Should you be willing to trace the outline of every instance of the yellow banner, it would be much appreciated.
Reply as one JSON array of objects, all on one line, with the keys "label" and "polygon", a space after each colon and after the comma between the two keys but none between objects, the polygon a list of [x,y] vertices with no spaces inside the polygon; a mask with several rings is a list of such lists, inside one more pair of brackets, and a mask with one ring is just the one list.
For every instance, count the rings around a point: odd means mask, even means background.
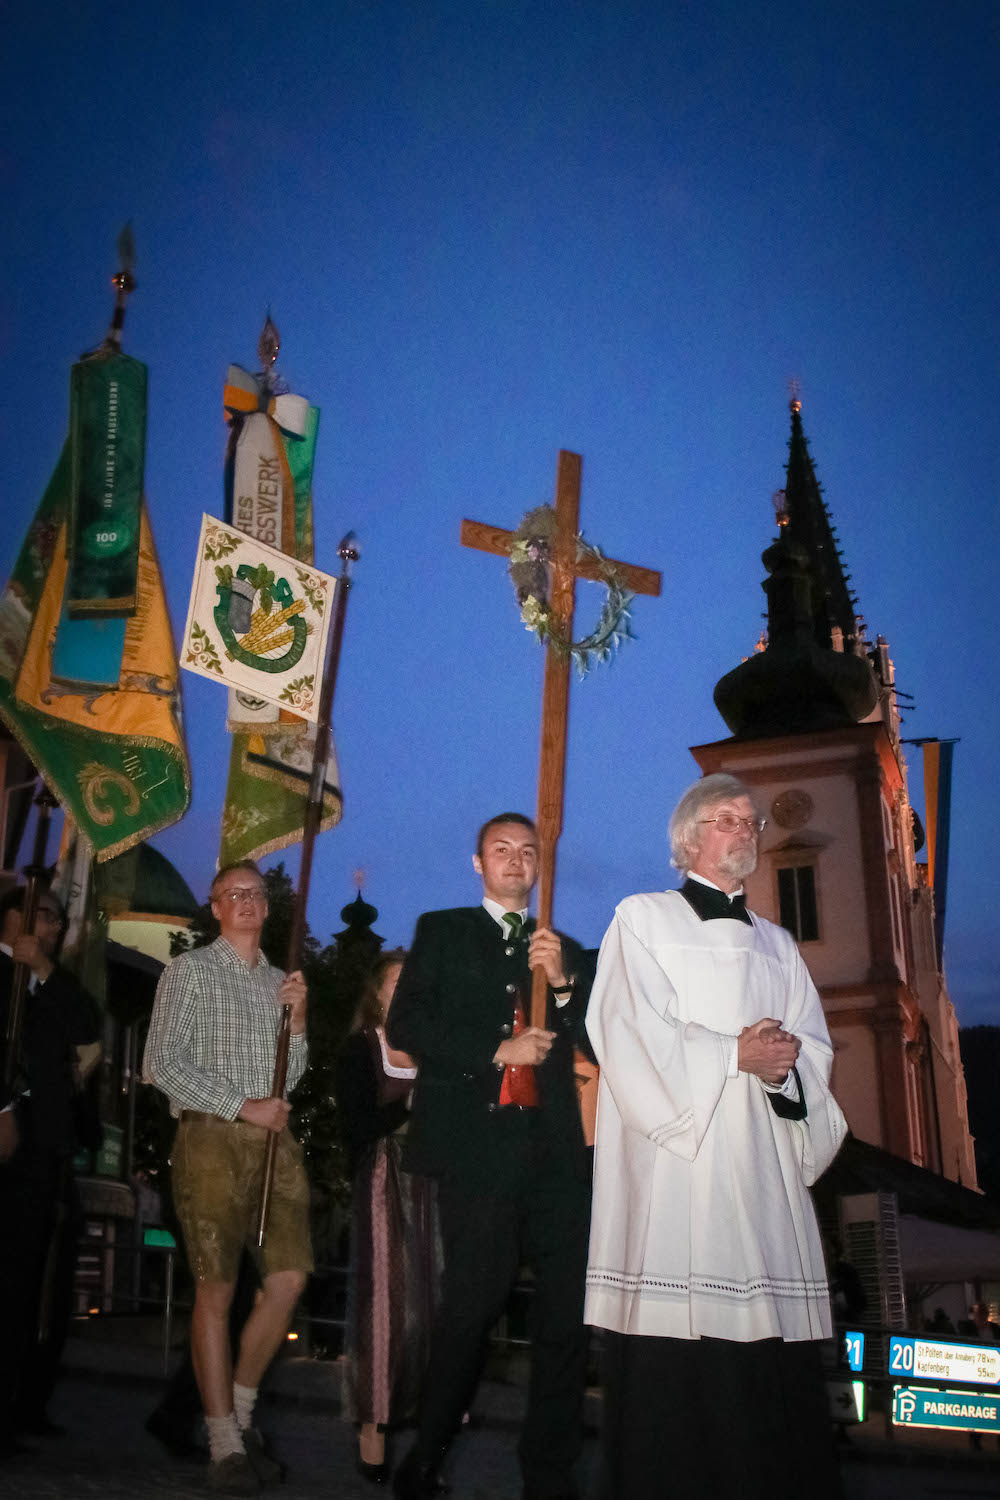
[{"label": "yellow banner", "polygon": [[144,745],[152,740],[175,746],[183,755],[183,742],[175,716],[173,697],[177,683],[177,663],[160,570],[145,504],[140,521],[138,600],[136,612],[127,622],[121,674],[115,691],[88,694],[60,687],[51,680],[51,648],[60,616],[67,565],[65,524],[60,528],[52,563],[36,613],[15,690],[17,701],[47,716],[99,733],[122,736]]}]

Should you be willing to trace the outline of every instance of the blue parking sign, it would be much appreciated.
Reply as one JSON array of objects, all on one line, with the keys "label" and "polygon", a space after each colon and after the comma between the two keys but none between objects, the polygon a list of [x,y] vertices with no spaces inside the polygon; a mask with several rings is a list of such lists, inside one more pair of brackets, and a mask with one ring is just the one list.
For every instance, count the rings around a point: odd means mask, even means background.
[{"label": "blue parking sign", "polygon": [[1000,1396],[975,1390],[937,1390],[924,1387],[894,1386],[893,1391],[892,1422],[901,1426],[943,1428],[1000,1433]]}]

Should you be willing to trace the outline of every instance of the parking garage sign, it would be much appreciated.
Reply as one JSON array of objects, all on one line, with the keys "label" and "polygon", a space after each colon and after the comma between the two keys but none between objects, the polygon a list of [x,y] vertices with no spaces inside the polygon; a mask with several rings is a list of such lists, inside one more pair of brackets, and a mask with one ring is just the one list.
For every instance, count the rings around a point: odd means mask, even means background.
[{"label": "parking garage sign", "polygon": [[894,1424],[905,1427],[946,1428],[991,1432],[1000,1434],[1000,1395],[970,1390],[936,1390],[924,1387],[909,1387],[895,1386],[893,1392],[892,1420]]}]

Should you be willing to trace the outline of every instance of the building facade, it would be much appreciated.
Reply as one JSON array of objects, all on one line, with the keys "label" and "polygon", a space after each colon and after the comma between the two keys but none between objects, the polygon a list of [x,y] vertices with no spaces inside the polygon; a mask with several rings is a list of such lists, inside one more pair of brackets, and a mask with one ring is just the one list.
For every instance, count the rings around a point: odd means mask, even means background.
[{"label": "building facade", "polygon": [[835,1049],[833,1087],[855,1137],[973,1189],[977,1184],[956,1018],[936,956],[933,899],[919,855],[924,833],[910,804],[892,661],[882,636],[871,646],[849,586],[803,432],[800,404],[794,400],[786,489],[776,497],[779,536],[764,554],[769,625],[760,649],[720,681],[714,696],[732,736],[691,750],[702,772],[729,771],[751,786],[767,819],[758,868],[747,884],[751,908],[792,931],[822,997]]}]

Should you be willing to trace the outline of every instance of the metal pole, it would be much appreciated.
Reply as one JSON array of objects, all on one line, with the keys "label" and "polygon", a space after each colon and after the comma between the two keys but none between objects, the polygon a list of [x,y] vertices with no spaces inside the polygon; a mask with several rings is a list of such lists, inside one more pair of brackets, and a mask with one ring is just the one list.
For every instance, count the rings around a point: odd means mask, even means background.
[{"label": "metal pole", "polygon": [[123,1180],[130,1183],[133,1177],[135,1144],[138,1071],[138,1028],[133,1024],[126,1028],[126,1038],[125,1051],[127,1059],[128,1083],[126,1114],[125,1147],[123,1154]]},{"label": "metal pole", "polygon": [[174,1284],[174,1250],[169,1248],[166,1253],[167,1257],[164,1313],[163,1328],[163,1372],[166,1377],[169,1370],[171,1338],[172,1330],[172,1319]]}]

